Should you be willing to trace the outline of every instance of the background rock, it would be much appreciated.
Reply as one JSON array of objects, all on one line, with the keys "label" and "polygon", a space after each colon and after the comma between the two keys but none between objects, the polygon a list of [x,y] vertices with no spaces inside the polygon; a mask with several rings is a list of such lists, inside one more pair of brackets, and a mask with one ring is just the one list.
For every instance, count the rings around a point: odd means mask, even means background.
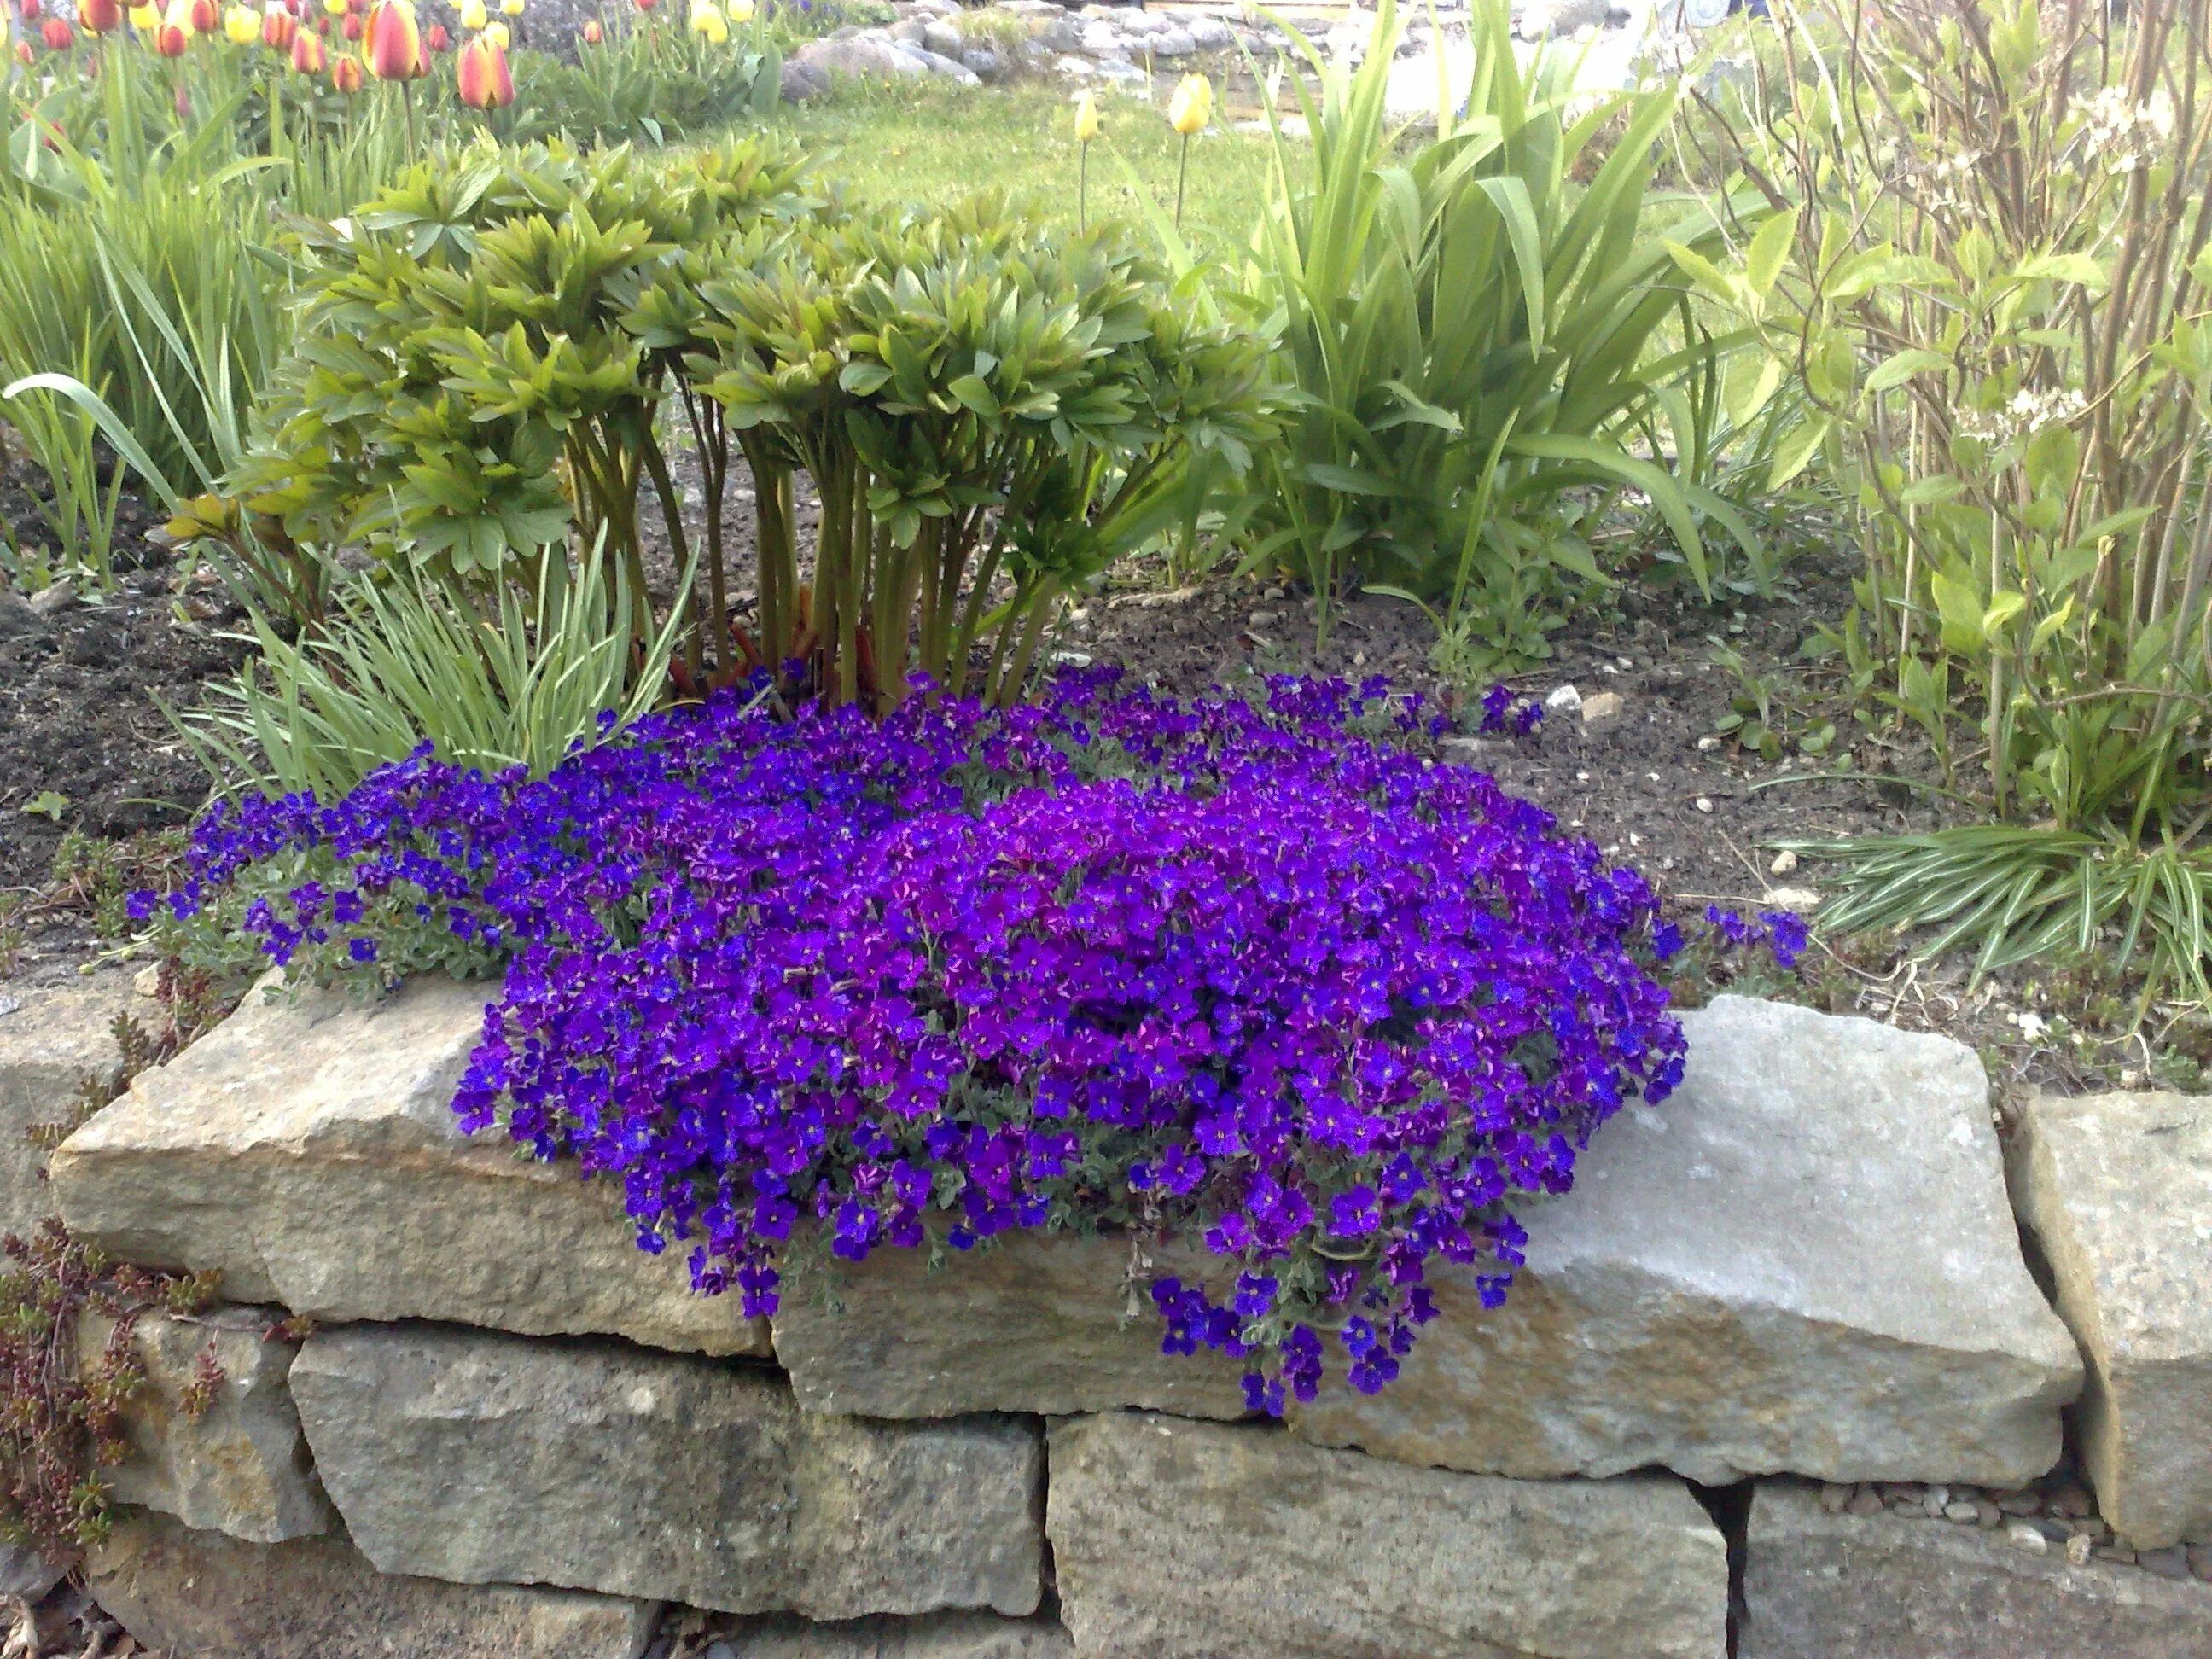
[{"label": "background rock", "polygon": [[2011,1153],[2015,1197],[2051,1267],[2059,1308],[2088,1359],[2089,1382],[2079,1414],[2083,1455],[2106,1522],[2140,1547],[2212,1541],[2212,1098],[2151,1093],[2031,1100]]},{"label": "background rock", "polygon": [[323,1481],[357,1545],[380,1569],[468,1582],[550,1583],[732,1612],[795,1611],[817,1620],[981,1606],[1017,1617],[1036,1611],[1042,1593],[1041,1437],[1035,1424],[1002,1419],[902,1426],[799,1413],[785,1383],[765,1371],[610,1346],[539,1343],[483,1333],[429,1328],[356,1328],[314,1334],[293,1367],[293,1389]]},{"label": "background rock", "polygon": [[1299,1436],[1417,1462],[1525,1476],[1605,1475],[1656,1464],[1715,1485],[1749,1474],[1792,1472],[1834,1480],[1926,1480],[2016,1486],[2050,1468],[2060,1451],[2059,1408],[2079,1391],[2081,1362],[2022,1261],[1978,1059],[1957,1042],[1794,1006],[1724,996],[1683,1018],[1691,1052],[1685,1085],[1657,1110],[1633,1104],[1597,1133],[1565,1198],[1528,1206],[1528,1262],[1502,1310],[1484,1313],[1459,1269],[1434,1273],[1443,1316],[1425,1328],[1399,1379],[1371,1399],[1330,1385],[1291,1418]]},{"label": "background rock", "polygon": [[1053,1425],[1048,1520],[1063,1611],[1079,1659],[1487,1659],[1541,1654],[1547,1659],[1715,1659],[1723,1650],[1729,1567],[1723,1538],[1685,1486],[1664,1477],[1535,1483],[1416,1468],[1303,1445],[1272,1428],[1202,1424],[1117,1413]]},{"label": "background rock", "polygon": [[[191,1527],[265,1544],[327,1533],[332,1522],[286,1382],[299,1344],[264,1335],[280,1312],[231,1307],[187,1318],[155,1314],[140,1317],[131,1336],[145,1364],[146,1383],[131,1395],[124,1414],[130,1455],[105,1474],[118,1502],[157,1509]],[[183,1405],[204,1354],[212,1352],[225,1378],[206,1409],[195,1417]],[[82,1363],[93,1361],[111,1338],[112,1322],[89,1314],[78,1325]]]},{"label": "background rock", "polygon": [[522,1158],[501,1132],[464,1137],[450,1106],[454,1088],[480,1032],[485,988],[424,978],[374,1003],[342,991],[250,996],[240,1011],[169,1064],[148,1073],[53,1153],[53,1194],[76,1235],[121,1259],[154,1267],[219,1270],[228,1300],[276,1304],[329,1322],[434,1318],[538,1334],[607,1332],[658,1346],[720,1353],[766,1352],[765,1325],[743,1319],[738,1298],[693,1295],[680,1249],[653,1258],[637,1249],[614,1184],[581,1182],[574,1169]]},{"label": "background rock", "polygon": [[[775,1351],[805,1410],[890,1418],[938,1418],[981,1411],[1025,1411],[1058,1416],[1133,1405],[1206,1419],[1243,1416],[1242,1365],[1211,1353],[1175,1358],[1160,1352],[1160,1323],[1146,1294],[1129,1297],[1130,1245],[1111,1238],[1020,1233],[1003,1236],[988,1249],[952,1254],[933,1273],[925,1250],[880,1249],[859,1266],[837,1261],[828,1282],[811,1270],[786,1286],[774,1325]],[[1219,1261],[1198,1247],[1146,1245],[1139,1273],[1200,1276]],[[840,1306],[827,1305],[832,1286]]]},{"label": "background rock", "polygon": [[111,1030],[115,1018],[132,1007],[134,996],[128,976],[118,971],[40,985],[18,981],[0,981],[0,1231],[27,1236],[55,1207],[43,1175],[47,1155],[26,1139],[27,1130],[67,1120],[88,1077],[108,1091],[119,1081],[124,1060]]},{"label": "background rock", "polygon": [[470,1586],[380,1574],[354,1548],[337,1540],[303,1540],[267,1547],[191,1529],[165,1516],[145,1516],[127,1519],[88,1561],[88,1583],[97,1602],[145,1647],[185,1659],[638,1659],[650,1638],[659,1612],[652,1605],[565,1590],[507,1586]]},{"label": "background rock", "polygon": [[2212,1637],[2212,1585],[2171,1582],[2136,1568],[2094,1561],[2076,1566],[2057,1550],[2032,1554],[2013,1546],[2001,1534],[1943,1522],[1826,1512],[1814,1491],[1793,1483],[1764,1483],[1756,1491],[1750,1520],[1740,1659],[1827,1659],[1844,1654],[1899,1659],[2203,1659]]},{"label": "background rock", "polygon": [[936,1613],[914,1619],[869,1619],[827,1624],[778,1617],[753,1620],[722,1633],[707,1650],[706,1659],[1070,1659],[1073,1650],[1066,1629],[1047,1620],[1008,1620],[984,1613]]}]

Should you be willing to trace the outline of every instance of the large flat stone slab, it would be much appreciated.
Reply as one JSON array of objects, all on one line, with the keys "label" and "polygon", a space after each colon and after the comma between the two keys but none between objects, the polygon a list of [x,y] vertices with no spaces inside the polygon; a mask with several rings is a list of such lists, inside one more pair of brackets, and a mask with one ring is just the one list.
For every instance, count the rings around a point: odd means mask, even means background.
[{"label": "large flat stone slab", "polygon": [[1657,1110],[1632,1105],[1598,1133],[1565,1198],[1528,1207],[1528,1263],[1503,1309],[1485,1315],[1453,1269],[1436,1276],[1443,1317],[1425,1328],[1399,1380],[1370,1399],[1331,1386],[1292,1419],[1298,1435],[1415,1462],[1534,1478],[1664,1466],[1705,1483],[1784,1471],[1839,1480],[1894,1479],[2017,1486],[2051,1468],[2060,1452],[2060,1408],[2080,1391],[2081,1360],[2025,1267],[1978,1059],[1952,1041],[1779,1004],[1724,996],[1683,1018],[1691,1048],[1684,1085]]},{"label": "large flat stone slab", "polygon": [[[137,1320],[129,1336],[144,1365],[145,1381],[125,1407],[125,1460],[102,1473],[117,1502],[162,1510],[191,1527],[266,1545],[326,1533],[333,1524],[289,1391],[288,1378],[299,1344],[270,1334],[271,1310],[225,1308],[188,1317],[149,1313]],[[89,1314],[78,1323],[79,1351],[85,1360],[94,1359],[112,1338],[112,1322]],[[205,1356],[221,1369],[222,1381],[197,1413],[186,1404]]]},{"label": "large flat stone slab", "polygon": [[2105,1520],[2140,1547],[2161,1547],[2182,1540],[2212,1543],[2212,1098],[2144,1093],[2030,1100],[2011,1152],[2014,1196],[2050,1266],[2059,1309],[2087,1358],[2089,1381],[2078,1416],[2084,1457]]},{"label": "large flat stone slab", "polygon": [[742,1318],[738,1299],[691,1294],[681,1250],[651,1257],[638,1249],[612,1183],[583,1183],[573,1165],[546,1165],[521,1156],[502,1134],[465,1138],[451,1109],[453,1092],[480,1033],[484,989],[430,978],[374,1003],[343,991],[252,995],[233,1017],[168,1065],[149,1073],[53,1153],[52,1181],[63,1217],[75,1233],[127,1261],[221,1273],[228,1300],[274,1303],[330,1322],[432,1318],[535,1334],[612,1334],[658,1347],[714,1353],[766,1352],[765,1325]]},{"label": "large flat stone slab", "polygon": [[189,1528],[167,1517],[150,1515],[127,1519],[89,1558],[86,1581],[97,1602],[147,1649],[182,1659],[639,1659],[652,1636],[659,1609],[650,1604],[559,1589],[456,1584],[379,1573],[358,1552],[340,1540],[303,1540],[268,1547]]},{"label": "large flat stone slab", "polygon": [[1763,1483],[1755,1492],[1749,1523],[1741,1659],[2200,1659],[2212,1650],[2212,1584],[2166,1579],[2139,1568],[2092,1560],[2076,1566],[2057,1551],[2027,1554],[1998,1534],[1942,1522],[1826,1513],[1813,1489],[1793,1483]]},{"label": "large flat stone slab", "polygon": [[1056,1422],[1052,1428],[1048,1521],[1065,1620],[1079,1659],[1491,1659],[1542,1654],[1546,1659],[1718,1659],[1724,1650],[1728,1566],[1723,1539],[1683,1484],[1660,1475],[1605,1481],[1525,1482],[1407,1466],[1303,1444],[1273,1427],[1198,1423],[1150,1414],[1115,1413]]},{"label": "large flat stone slab", "polygon": [[1160,1352],[1161,1326],[1144,1287],[1159,1275],[1202,1276],[1222,1263],[1197,1246],[1146,1243],[1133,1254],[1127,1240],[1015,1231],[967,1253],[949,1253],[933,1271],[924,1250],[881,1248],[859,1266],[836,1261],[792,1276],[774,1322],[775,1347],[804,1409],[890,1418],[938,1418],[996,1409],[1066,1415],[1133,1406],[1198,1418],[1235,1419],[1246,1413],[1239,1364],[1209,1352],[1182,1358]]},{"label": "large flat stone slab", "polygon": [[908,1619],[875,1618],[822,1624],[781,1616],[750,1620],[720,1634],[706,1649],[703,1659],[1072,1659],[1073,1650],[1066,1631],[1055,1622],[1042,1619],[1010,1620],[987,1613],[958,1611]]},{"label": "large flat stone slab", "polygon": [[447,1327],[358,1328],[317,1333],[292,1366],[291,1385],[322,1480],[359,1547],[382,1570],[468,1582],[545,1583],[732,1612],[793,1611],[823,1620],[969,1607],[1025,1616],[1041,1602],[1042,1443],[1036,1424],[1003,1417],[903,1425],[800,1413],[784,1379],[763,1369],[604,1344],[550,1344]]},{"label": "large flat stone slab", "polygon": [[114,1019],[134,1006],[129,977],[117,971],[42,983],[0,980],[0,1232],[27,1236],[54,1207],[44,1174],[48,1155],[27,1139],[27,1131],[68,1120],[87,1079],[107,1092],[119,1083],[124,1058],[112,1032]]}]

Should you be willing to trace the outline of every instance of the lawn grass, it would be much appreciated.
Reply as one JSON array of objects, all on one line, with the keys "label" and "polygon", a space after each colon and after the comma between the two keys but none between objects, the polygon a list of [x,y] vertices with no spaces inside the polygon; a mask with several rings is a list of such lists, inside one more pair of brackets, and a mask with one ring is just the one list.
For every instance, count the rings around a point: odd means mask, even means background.
[{"label": "lawn grass", "polygon": [[[918,78],[882,85],[844,84],[830,95],[785,112],[781,119],[814,151],[825,172],[865,198],[942,206],[985,187],[1003,186],[1025,194],[1041,218],[1075,224],[1078,208],[1078,157],[1072,122],[1073,92],[1065,85],[1030,83],[974,88]],[[1267,197],[1271,151],[1267,137],[1213,128],[1192,142],[1183,228],[1195,252],[1213,258],[1232,254],[1245,246]],[[1103,131],[1089,159],[1089,205],[1091,216],[1116,213],[1146,224],[1119,156],[1166,210],[1174,203],[1179,140],[1162,113],[1173,78],[1162,77],[1152,105],[1139,96],[1103,91],[1097,94]]]}]

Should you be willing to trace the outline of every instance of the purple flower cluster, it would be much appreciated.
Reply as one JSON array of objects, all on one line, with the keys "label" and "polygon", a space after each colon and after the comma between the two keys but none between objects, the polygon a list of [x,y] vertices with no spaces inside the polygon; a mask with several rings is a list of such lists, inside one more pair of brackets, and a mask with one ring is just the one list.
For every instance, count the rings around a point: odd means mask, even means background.
[{"label": "purple flower cluster", "polygon": [[274,960],[316,974],[506,971],[455,1105],[464,1121],[620,1182],[642,1249],[687,1248],[693,1284],[770,1314],[791,1253],[823,1244],[845,1261],[935,1239],[962,1251],[1018,1228],[1113,1228],[1196,1237],[1222,1262],[1218,1280],[1153,1284],[1167,1352],[1208,1348],[1244,1359],[1255,1410],[1314,1396],[1334,1338],[1355,1389],[1381,1389],[1439,1307],[1428,1276],[1439,1261],[1462,1265],[1474,1300],[1502,1299],[1527,1239],[1508,1207],[1520,1195],[1565,1191],[1588,1136],[1632,1093],[1657,1102],[1680,1080],[1685,1042],[1650,975],[1658,907],[1649,886],[1475,771],[1433,763],[1389,733],[1418,726],[1420,709],[1380,685],[1271,680],[1264,697],[1175,702],[1099,672],[1062,677],[1041,703],[1003,712],[916,697],[884,723],[813,708],[787,721],[732,701],[659,715],[539,780],[464,773],[419,754],[330,805],[301,797],[218,811],[204,822],[164,925],[204,951],[237,927]]}]

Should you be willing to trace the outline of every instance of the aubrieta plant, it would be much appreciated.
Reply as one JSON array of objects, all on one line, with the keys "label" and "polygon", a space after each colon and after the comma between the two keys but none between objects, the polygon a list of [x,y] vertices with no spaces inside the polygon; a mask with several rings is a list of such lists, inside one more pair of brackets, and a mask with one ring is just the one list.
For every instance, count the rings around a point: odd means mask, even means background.
[{"label": "aubrieta plant", "polygon": [[853,1263],[884,1247],[970,1249],[1017,1229],[1108,1230],[1202,1239],[1219,1273],[1152,1285],[1168,1352],[1212,1349],[1244,1361],[1255,1410],[1314,1397],[1334,1341],[1354,1389],[1382,1388],[1438,1308],[1431,1273],[1495,1306],[1522,1259],[1517,1200],[1566,1189],[1589,1135],[1632,1095],[1661,1101],[1681,1078],[1685,1040],[1648,968],[1667,945],[1651,888],[1478,772],[1430,761],[1396,735],[1437,721],[1382,684],[1273,679],[1257,697],[1172,702],[1102,671],[1057,678],[1040,702],[1000,710],[949,697],[914,697],[883,720],[816,703],[793,718],[729,697],[652,717],[538,780],[464,772],[420,754],[328,805],[306,796],[218,806],[198,830],[182,886],[132,902],[189,960],[211,958],[241,932],[296,977],[390,979],[429,968],[506,976],[454,1104],[465,1124],[619,1182],[645,1250],[687,1249],[693,1284],[771,1315],[791,1256],[819,1245]]}]

